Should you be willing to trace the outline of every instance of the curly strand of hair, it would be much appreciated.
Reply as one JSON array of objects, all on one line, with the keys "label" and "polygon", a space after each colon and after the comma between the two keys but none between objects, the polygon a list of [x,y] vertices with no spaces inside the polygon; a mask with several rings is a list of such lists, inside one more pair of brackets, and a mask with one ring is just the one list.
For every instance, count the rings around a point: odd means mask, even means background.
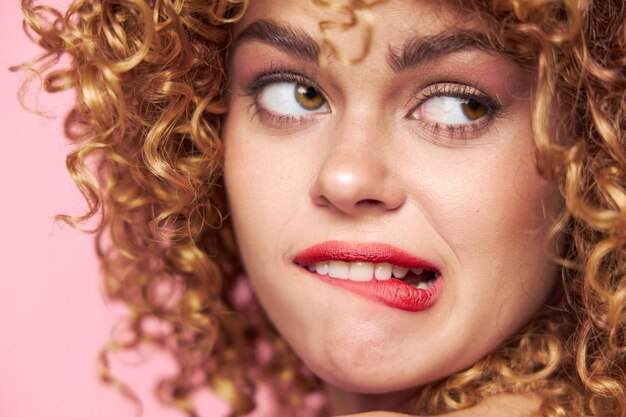
[{"label": "curly strand of hair", "polygon": [[[598,104],[613,95],[608,90],[618,91],[617,96],[623,97],[625,87],[623,69],[620,77],[614,63],[608,61],[606,51],[601,54],[604,62],[596,62],[589,49],[590,44],[606,45],[612,43],[606,38],[598,38],[624,27],[624,8],[623,3],[615,21],[608,25],[606,31],[585,29],[582,33],[597,35],[592,39],[582,39],[572,55],[576,66],[581,69],[583,87],[577,91],[586,91],[585,113],[577,119],[587,121],[582,134],[588,139],[584,147],[581,143],[573,146],[571,156],[566,162],[564,194],[568,210],[574,220],[574,234],[575,252],[583,268],[579,276],[584,279],[584,287],[574,289],[581,301],[577,305],[583,308],[586,313],[578,332],[576,353],[578,373],[584,386],[596,395],[591,396],[587,406],[597,415],[624,415],[624,389],[618,381],[623,381],[624,353],[611,339],[623,341],[625,322],[623,315],[608,312],[611,306],[623,305],[624,275],[615,266],[624,263],[624,234],[625,230],[623,202],[626,197],[624,190],[624,133],[620,126],[623,122],[623,113],[615,100],[608,106]],[[605,2],[606,8],[586,16],[585,25],[605,23],[609,11],[619,11],[615,8],[616,2]],[[593,13],[597,4],[581,12]],[[600,107],[605,107],[603,112],[598,111]],[[620,51],[624,52],[623,42]]]},{"label": "curly strand of hair", "polygon": [[[23,0],[27,33],[46,51],[37,61],[40,73],[48,70],[44,85],[50,92],[77,87],[76,105],[66,119],[66,133],[79,147],[70,157],[70,171],[90,204],[84,217],[66,219],[77,224],[101,212],[97,241],[108,297],[130,307],[127,323],[132,338],[106,347],[103,354],[132,349],[148,342],[170,353],[179,365],[179,373],[158,383],[158,398],[194,416],[193,392],[208,386],[233,406],[233,417],[254,408],[252,374],[271,384],[285,408],[297,410],[305,394],[319,388],[319,381],[304,370],[302,364],[252,301],[240,307],[231,299],[241,273],[228,219],[221,217],[224,199],[220,177],[220,119],[226,104],[224,53],[230,39],[227,24],[241,18],[248,1],[154,0],[149,7],[145,1],[74,1],[64,16],[57,11]],[[483,398],[500,393],[536,393],[544,399],[537,416],[626,416],[623,381],[626,316],[623,311],[625,250],[624,121],[625,4],[620,0],[487,0],[474,2],[474,10],[486,17],[500,43],[513,47],[521,62],[537,70],[538,78],[532,101],[538,167],[545,177],[557,181],[566,202],[545,243],[562,266],[564,303],[545,307],[518,335],[468,369],[426,386],[410,408],[431,414],[467,408]],[[314,0],[341,16],[335,21],[320,23],[322,31],[348,30],[364,22],[365,54],[369,47],[371,25],[365,17],[375,2],[353,1],[345,8],[330,0]],[[266,341],[274,352],[269,360],[259,363],[251,348]],[[169,329],[158,337],[146,330],[144,323],[155,318]],[[68,69],[52,69],[64,52],[73,60]],[[554,124],[556,108],[572,121],[571,125]],[[330,43],[330,53],[343,62],[354,63]],[[103,361],[107,382],[118,385]],[[563,254],[556,240],[569,238]],[[17,69],[35,68],[33,62]]]},{"label": "curly strand of hair", "polygon": [[[625,252],[624,173],[624,76],[623,69],[624,39],[616,41],[624,31],[624,5],[617,7],[618,2],[520,1],[499,1],[484,5],[483,10],[490,10],[507,29],[500,33],[514,40],[526,39],[525,45],[533,45],[536,57],[537,84],[533,100],[533,124],[540,172],[548,178],[559,179],[566,204],[547,237],[546,245],[563,269],[565,299],[557,312],[548,306],[539,315],[544,317],[520,332],[521,343],[501,347],[469,369],[426,387],[412,410],[425,413],[436,413],[467,408],[486,396],[501,392],[533,392],[542,394],[543,402],[535,416],[626,416],[624,388],[624,346],[625,332],[624,295],[626,283],[624,277]],[[570,126],[555,126],[551,118],[556,108],[578,123]],[[607,49],[596,52],[602,59],[595,62],[589,44],[611,46],[611,51],[622,51],[610,61]],[[571,242],[564,252],[558,240],[571,235]],[[584,39],[591,33],[595,38]]]},{"label": "curly strand of hair", "polygon": [[[373,24],[373,18],[371,10],[375,5],[383,3],[388,0],[351,0],[347,2],[332,0],[311,0],[315,4],[332,12],[338,17],[334,20],[325,20],[319,22],[319,26],[322,37],[319,59],[319,63],[322,68],[327,66],[329,57],[333,57],[337,61],[346,65],[353,65],[361,62],[366,58],[369,53],[372,38]],[[334,36],[329,33],[333,31],[344,32],[357,27],[362,27],[363,33],[363,51],[356,56],[351,57],[342,52],[338,46],[331,40]]]},{"label": "curly strand of hair", "polygon": [[[233,357],[244,356],[245,344],[240,336],[241,320],[224,314],[229,309],[220,301],[221,269],[195,243],[216,240],[204,238],[208,224],[220,224],[221,216],[210,200],[220,168],[219,118],[225,107],[225,98],[222,94],[225,78],[221,55],[228,39],[228,29],[220,24],[238,18],[246,2],[221,1],[208,8],[205,2],[156,1],[151,9],[145,1],[74,1],[65,15],[25,0],[23,4],[27,25],[53,60],[50,68],[63,53],[69,55],[71,63],[68,69],[50,71],[46,77],[46,89],[51,92],[77,86],[77,103],[66,119],[67,133],[79,146],[68,158],[69,169],[89,203],[89,211],[81,217],[64,217],[69,223],[77,224],[100,212],[103,220],[98,224],[98,253],[103,266],[105,288],[109,299],[122,302],[131,309],[126,323],[135,336],[129,343],[111,342],[101,353],[101,374],[104,381],[121,389],[128,398],[137,399],[122,382],[110,374],[108,357],[115,352],[134,349],[141,344],[155,344],[170,352],[180,366],[179,374],[168,382],[169,403],[195,416],[189,397],[195,389],[220,376],[235,394],[229,398],[238,416],[251,408],[249,395],[231,381],[247,379],[245,372],[247,361],[233,361]],[[141,324],[152,317],[170,325],[171,333],[159,339],[147,333]],[[156,297],[153,288],[157,279],[180,288],[164,302]],[[204,378],[191,378],[193,371],[201,368],[205,373]],[[230,338],[220,336],[220,344],[215,344],[219,333],[231,334]]]}]

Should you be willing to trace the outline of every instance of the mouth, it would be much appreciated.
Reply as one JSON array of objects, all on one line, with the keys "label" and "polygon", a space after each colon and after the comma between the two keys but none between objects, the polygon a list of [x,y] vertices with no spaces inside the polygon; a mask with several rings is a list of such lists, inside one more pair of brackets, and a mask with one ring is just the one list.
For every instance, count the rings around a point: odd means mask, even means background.
[{"label": "mouth", "polygon": [[347,262],[336,260],[323,261],[312,264],[304,265],[308,270],[319,275],[341,280],[349,280],[357,282],[366,282],[374,279],[380,281],[386,281],[392,279],[400,280],[412,287],[425,290],[429,290],[434,284],[437,278],[437,272],[431,269],[417,268],[408,268],[392,264],[385,262],[381,263],[361,262]]},{"label": "mouth", "polygon": [[394,308],[409,311],[422,311],[431,307],[438,299],[442,290],[442,278],[439,267],[428,261],[416,257],[398,248],[387,244],[377,243],[362,244],[333,241],[327,241],[313,246],[294,256],[293,263],[306,270],[313,276],[332,285],[342,287],[352,292]]}]

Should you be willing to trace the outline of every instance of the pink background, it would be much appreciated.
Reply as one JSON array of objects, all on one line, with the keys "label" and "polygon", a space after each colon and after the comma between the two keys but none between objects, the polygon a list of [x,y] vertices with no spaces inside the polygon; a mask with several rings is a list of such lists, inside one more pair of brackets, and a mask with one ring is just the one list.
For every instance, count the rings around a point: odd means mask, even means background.
[{"label": "pink background", "polygon": [[[21,109],[16,97],[22,74],[9,73],[8,66],[34,58],[37,52],[22,32],[18,0],[2,0],[0,7],[0,73],[2,137],[0,143],[0,417],[114,417],[136,416],[134,407],[111,388],[101,384],[97,377],[96,354],[107,340],[111,327],[123,311],[119,306],[107,305],[101,294],[97,263],[94,255],[92,238],[54,220],[55,215],[61,213],[78,214],[84,207],[84,203],[65,170],[65,155],[70,148],[62,135],[60,118],[72,96],[50,97],[43,94],[39,97],[31,97],[31,102],[56,118],[44,118]],[[141,397],[144,407],[143,416],[156,417],[182,416],[181,413],[160,407],[152,395],[152,384],[157,376],[172,370],[172,364],[158,355],[150,355],[142,366],[131,366],[138,358],[120,358],[113,363],[115,372],[129,382]],[[202,416],[223,416],[226,410],[224,404],[207,396],[200,397]]]}]

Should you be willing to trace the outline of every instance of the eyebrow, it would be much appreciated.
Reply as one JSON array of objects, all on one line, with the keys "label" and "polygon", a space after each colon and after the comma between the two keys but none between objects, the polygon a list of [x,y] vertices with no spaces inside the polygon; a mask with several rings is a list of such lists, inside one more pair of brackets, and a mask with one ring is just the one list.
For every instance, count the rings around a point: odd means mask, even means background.
[{"label": "eyebrow", "polygon": [[276,22],[268,20],[257,20],[246,27],[236,38],[233,44],[233,52],[245,41],[250,40],[257,40],[277,47],[288,53],[316,64],[320,53],[320,47],[314,38],[305,32],[291,26],[280,24]]},{"label": "eyebrow", "polygon": [[[388,65],[397,73],[423,64],[462,49],[479,49],[484,51],[506,55],[504,49],[497,46],[491,37],[484,33],[471,30],[454,29],[430,36],[418,36],[411,38],[399,48],[391,48],[387,56]],[[289,25],[278,23],[274,21],[260,19],[247,26],[235,39],[232,47],[234,52],[245,41],[256,40],[276,47],[291,55],[296,56],[317,65],[321,48],[315,39],[304,31]]]},{"label": "eyebrow", "polygon": [[448,54],[464,49],[477,49],[506,56],[504,49],[499,47],[494,43],[493,39],[484,33],[471,30],[462,30],[456,29],[429,36],[423,36],[411,38],[400,49],[391,49],[387,58],[389,64],[394,71],[398,72],[421,65],[434,60]]}]

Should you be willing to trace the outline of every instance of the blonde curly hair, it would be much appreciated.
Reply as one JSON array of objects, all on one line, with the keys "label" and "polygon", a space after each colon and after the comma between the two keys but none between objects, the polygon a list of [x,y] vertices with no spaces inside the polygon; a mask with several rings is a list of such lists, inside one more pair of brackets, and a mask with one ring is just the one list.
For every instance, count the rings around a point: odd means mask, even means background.
[{"label": "blonde curly hair", "polygon": [[[128,307],[127,337],[114,339],[101,351],[101,378],[134,399],[131,389],[112,375],[108,365],[110,353],[150,344],[170,354],[179,365],[176,375],[157,382],[159,399],[196,417],[192,393],[207,386],[232,406],[232,416],[240,416],[254,409],[254,392],[260,383],[270,386],[286,413],[294,416],[304,408],[304,397],[320,390],[320,381],[308,371],[273,328],[252,298],[247,300],[241,266],[227,216],[221,174],[220,124],[228,101],[226,55],[230,40],[230,26],[244,14],[248,0],[73,0],[64,13],[31,0],[22,0],[25,31],[45,51],[39,59],[13,69],[34,69],[44,77],[45,91],[75,90],[75,104],[66,119],[66,134],[77,146],[67,159],[67,168],[88,202],[88,211],[81,217],[61,217],[74,226],[100,215],[95,231],[107,297]],[[565,206],[546,239],[546,248],[561,266],[562,281],[553,298],[520,332],[470,368],[428,385],[406,405],[406,412],[437,414],[470,407],[483,398],[500,393],[534,393],[544,400],[534,416],[563,416],[626,417],[626,51],[626,3],[622,0],[475,0],[471,2],[453,1],[456,7],[468,8],[489,25],[491,42],[536,74],[532,117],[539,173],[560,187]],[[374,2],[351,0],[338,7],[332,0],[315,0],[318,5],[349,14],[347,27],[359,24],[359,9],[375,7]],[[327,48],[340,59],[340,47],[325,40]],[[322,34],[333,26],[332,22],[319,22]],[[548,117],[557,110],[560,117],[558,125]]]}]

